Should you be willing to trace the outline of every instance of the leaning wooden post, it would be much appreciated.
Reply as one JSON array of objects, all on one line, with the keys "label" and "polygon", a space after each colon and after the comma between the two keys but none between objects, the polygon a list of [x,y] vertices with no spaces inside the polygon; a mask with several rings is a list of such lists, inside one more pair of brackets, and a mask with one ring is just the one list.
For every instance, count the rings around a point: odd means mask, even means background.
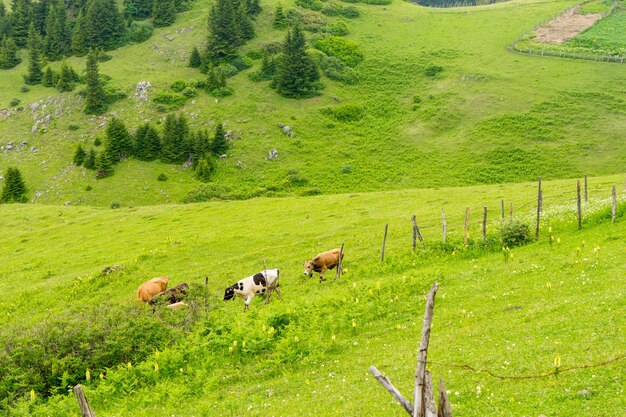
[{"label": "leaning wooden post", "polygon": [[426,370],[425,374],[424,397],[424,411],[425,417],[437,417],[437,411],[434,394],[434,391],[432,383],[432,378],[430,372]]},{"label": "leaning wooden post", "polygon": [[540,220],[541,207],[542,201],[541,178],[541,177],[539,177],[538,184],[538,193],[537,204],[536,225],[536,239],[538,240],[539,236]]},{"label": "leaning wooden post", "polygon": [[376,367],[370,365],[369,371],[374,377],[402,406],[407,412],[411,417],[413,414],[413,406],[399,391],[390,381],[387,377],[382,374]]},{"label": "leaning wooden post", "polygon": [[412,227],[413,231],[412,238],[412,247],[414,253],[416,250],[417,230],[416,220],[416,216],[414,214],[412,217]]},{"label": "leaning wooden post", "polygon": [[482,231],[482,237],[484,241],[486,239],[487,229],[487,206],[484,206],[483,214]]},{"label": "leaning wooden post", "polygon": [[442,217],[443,237],[443,241],[444,245],[446,243],[447,225],[445,217],[445,213],[443,207],[442,209]]},{"label": "leaning wooden post", "polygon": [[612,223],[615,223],[616,221],[616,216],[617,200],[616,187],[617,186],[613,185],[612,190]]},{"label": "leaning wooden post", "polygon": [[434,299],[439,285],[435,282],[432,287],[428,295],[425,310],[424,320],[422,329],[421,338],[418,354],[418,361],[415,376],[414,402],[413,417],[425,417],[424,394],[425,378],[427,353],[434,307]]},{"label": "leaning wooden post", "polygon": [[381,262],[384,262],[384,258],[385,250],[386,240],[388,229],[388,224],[385,225],[384,235],[381,252]]},{"label": "leaning wooden post", "polygon": [[505,216],[505,204],[504,199],[501,199],[501,216],[502,222],[504,222]]},{"label": "leaning wooden post", "polygon": [[95,413],[91,409],[88,402],[81,385],[76,385],[73,389],[79,405],[82,417],[95,417]]},{"label": "leaning wooden post", "polygon": [[469,220],[469,216],[470,208],[468,207],[466,207],[465,219],[464,226],[464,246],[467,247],[469,235],[468,230]]},{"label": "leaning wooden post", "polygon": [[514,206],[512,201],[510,204],[510,211],[509,213],[511,222],[513,220]]},{"label": "leaning wooden post", "polygon": [[578,227],[579,231],[582,227],[582,220],[581,201],[581,197],[580,180],[577,180],[577,209]]},{"label": "leaning wooden post", "polygon": [[438,417],[452,417],[451,405],[448,398],[447,393],[444,382],[442,378],[440,378],[439,391],[439,400],[438,409],[437,413]]},{"label": "leaning wooden post", "polygon": [[342,260],[344,245],[344,243],[342,243],[340,249],[338,263],[337,265],[336,278],[340,278],[342,270]]},{"label": "leaning wooden post", "polygon": [[584,177],[584,200],[586,204],[588,201],[588,178],[586,174]]}]

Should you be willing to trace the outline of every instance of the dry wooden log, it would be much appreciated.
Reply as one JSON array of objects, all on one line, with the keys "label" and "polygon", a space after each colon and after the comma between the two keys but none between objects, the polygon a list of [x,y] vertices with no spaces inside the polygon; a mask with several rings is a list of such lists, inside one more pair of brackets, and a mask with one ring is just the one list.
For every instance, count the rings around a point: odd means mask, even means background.
[{"label": "dry wooden log", "polygon": [[440,378],[439,391],[439,402],[437,416],[440,417],[452,417],[451,405],[450,404],[444,382],[442,378]]},{"label": "dry wooden log", "polygon": [[95,413],[91,409],[88,402],[81,385],[76,385],[73,389],[79,405],[82,417],[95,417]]},{"label": "dry wooden log", "polygon": [[369,371],[374,377],[398,402],[407,412],[411,417],[413,414],[413,406],[393,385],[387,377],[378,371],[376,367],[370,365]]},{"label": "dry wooden log", "polygon": [[414,404],[413,417],[424,417],[424,391],[427,353],[434,307],[434,298],[438,289],[438,285],[435,281],[428,295],[426,304],[423,324],[420,344],[418,354],[418,361],[415,376]]},{"label": "dry wooden log", "polygon": [[437,417],[437,411],[435,401],[431,375],[429,371],[426,371],[425,374],[424,399],[425,417]]}]

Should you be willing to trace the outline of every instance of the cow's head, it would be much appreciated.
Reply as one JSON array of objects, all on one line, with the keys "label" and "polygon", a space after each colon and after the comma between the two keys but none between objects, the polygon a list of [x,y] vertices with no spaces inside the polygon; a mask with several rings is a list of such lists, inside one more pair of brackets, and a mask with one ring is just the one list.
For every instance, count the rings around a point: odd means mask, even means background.
[{"label": "cow's head", "polygon": [[225,292],[223,300],[225,301],[233,299],[235,295],[234,291],[237,286],[237,284],[230,286],[225,289]]},{"label": "cow's head", "polygon": [[303,273],[306,275],[308,275],[310,278],[313,274],[314,266],[312,262],[311,261],[308,261],[304,262],[304,268],[305,268]]}]

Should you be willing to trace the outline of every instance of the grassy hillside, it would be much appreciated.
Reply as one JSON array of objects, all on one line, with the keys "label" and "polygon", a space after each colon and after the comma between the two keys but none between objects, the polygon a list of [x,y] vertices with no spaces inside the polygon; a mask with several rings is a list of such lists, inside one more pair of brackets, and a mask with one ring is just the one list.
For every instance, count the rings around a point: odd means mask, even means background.
[{"label": "grassy hillside", "polygon": [[[329,193],[524,181],[537,178],[570,178],[585,174],[597,175],[622,172],[626,156],[622,139],[626,119],[621,66],[592,62],[522,56],[505,51],[505,46],[534,24],[573,4],[569,1],[516,1],[481,7],[437,10],[397,1],[387,6],[357,4],[361,17],[347,21],[351,38],[365,54],[365,60],[357,67],[362,80],[352,87],[325,78],[323,95],[305,101],[280,98],[266,82],[254,83],[247,77],[260,63],[229,80],[235,96],[217,100],[202,93],[182,108],[195,128],[210,128],[221,120],[238,135],[230,157],[220,162],[215,180],[226,193],[296,195],[314,190]],[[122,118],[132,129],[144,121],[156,122],[165,116],[149,103],[138,103],[131,98],[117,103],[106,117],[92,119],[80,114],[80,100],[73,94],[56,95],[54,90],[35,86],[25,93],[19,91],[26,61],[15,69],[2,72],[0,83],[0,108],[19,97],[23,106],[42,100],[48,106],[12,112],[0,119],[0,143],[27,141],[22,152],[3,152],[0,167],[20,166],[35,202],[109,206],[114,200],[125,206],[178,202],[190,190],[201,185],[182,167],[139,162],[120,164],[114,177],[96,182],[91,173],[71,166],[71,157],[77,143],[91,144],[110,115]],[[204,44],[208,2],[197,1],[191,10],[180,15],[173,27],[158,30],[146,43],[125,47],[112,53],[114,59],[101,64],[101,71],[113,77],[112,83],[132,95],[138,81],[150,81],[154,87],[149,93],[167,89],[171,81],[202,79],[202,74],[185,66],[191,46]],[[258,37],[244,47],[248,50],[283,39],[285,33],[270,28],[275,2],[267,0],[255,25]],[[362,119],[346,123],[323,114],[322,109],[336,109],[352,104],[364,110]],[[444,67],[436,77],[427,77],[423,71],[432,64]],[[283,135],[277,123],[289,124],[295,133],[294,139]],[[39,123],[37,133],[32,133],[33,124],[51,114],[49,125]],[[79,70],[84,67],[84,59],[72,58],[67,61]],[[264,160],[270,149],[279,151],[278,160]],[[164,183],[155,180],[162,171],[171,179]],[[293,174],[299,178],[296,183],[288,181]],[[310,40],[321,36],[308,33]]]},{"label": "grassy hillside", "polygon": [[[498,241],[500,198],[513,202],[517,219],[532,223],[536,188],[534,183],[328,196],[291,199],[256,199],[249,201],[111,209],[33,205],[0,207],[5,226],[0,231],[0,281],[3,336],[12,358],[23,362],[47,350],[45,361],[32,366],[52,367],[58,376],[57,395],[44,401],[38,380],[15,390],[13,400],[22,399],[9,415],[78,416],[74,398],[62,395],[67,385],[82,382],[97,413],[114,416],[309,415],[402,415],[402,411],[367,373],[367,366],[376,365],[408,396],[412,382],[424,297],[434,280],[440,283],[431,346],[432,372],[446,380],[455,414],[467,416],[504,415],[576,415],[613,416],[622,406],[624,361],[568,372],[567,368],[601,363],[624,355],[623,257],[626,242],[623,203],[617,224],[604,221],[611,185],[616,184],[623,202],[623,176],[590,178],[589,203],[584,204],[584,229],[578,232],[575,224],[574,181],[545,182],[542,240],[502,255]],[[137,284],[156,275],[170,275],[172,285],[185,281],[195,286],[197,308],[175,312],[139,308],[133,299]],[[263,258],[269,267],[280,266],[283,298],[264,306],[258,298],[246,314],[241,301],[221,302],[224,287],[262,268]],[[322,284],[301,276],[302,260],[342,242],[346,244],[345,276]],[[144,352],[143,356],[106,369],[90,365],[91,381],[87,381],[81,368],[78,378],[63,374],[83,355],[97,355],[102,343],[111,351]],[[410,248],[410,215],[415,213],[428,246],[412,255]],[[502,376],[531,376],[555,371],[555,357],[561,357],[560,375],[533,379],[500,379],[458,367],[466,365]],[[55,351],[66,333],[84,338],[64,360],[54,360]],[[470,246],[462,248],[462,225],[466,205],[471,207]],[[489,208],[489,243],[483,245],[479,227],[483,204]],[[440,208],[445,208],[450,231],[449,245],[440,245]],[[379,263],[383,224],[390,224],[385,263]],[[123,267],[117,274],[101,275],[102,268],[115,265]],[[99,342],[101,327],[116,335]],[[3,383],[17,380],[13,373]]]}]

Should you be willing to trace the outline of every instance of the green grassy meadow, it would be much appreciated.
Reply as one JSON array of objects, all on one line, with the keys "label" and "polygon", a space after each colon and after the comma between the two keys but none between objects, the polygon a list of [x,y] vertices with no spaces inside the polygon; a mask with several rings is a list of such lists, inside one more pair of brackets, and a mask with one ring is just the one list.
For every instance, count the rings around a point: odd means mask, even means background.
[{"label": "green grassy meadow", "polygon": [[[32,336],[31,355],[54,322],[78,323],[92,330],[110,321],[115,311],[124,316],[152,320],[177,336],[167,341],[135,342],[150,352],[140,360],[104,369],[91,367],[92,381],[59,378],[66,384],[83,383],[96,413],[113,416],[300,415],[402,415],[402,411],[366,371],[374,364],[406,394],[410,396],[425,294],[435,280],[440,284],[429,357],[434,378],[445,377],[455,415],[578,415],[613,416],[622,408],[624,361],[568,372],[567,368],[600,363],[624,355],[623,257],[625,248],[623,211],[616,224],[604,221],[611,185],[617,185],[621,202],[624,196],[622,175],[589,179],[589,202],[584,205],[584,228],[576,230],[574,181],[544,182],[544,221],[539,242],[503,254],[498,243],[501,198],[514,203],[516,218],[533,225],[536,188],[534,183],[323,196],[113,209],[35,205],[0,205],[0,215],[7,220],[0,232],[2,271],[0,277],[2,327],[17,335],[10,345]],[[197,307],[173,312],[139,307],[134,299],[135,288],[145,279],[168,274],[172,286],[185,281],[200,290]],[[224,287],[262,268],[263,259],[269,267],[281,267],[282,298],[264,306],[261,299],[253,300],[250,312],[243,313],[243,301],[221,302]],[[78,416],[76,401],[59,386],[56,394],[44,401],[37,390],[32,400],[29,385],[14,394],[18,402],[7,416]],[[342,244],[346,245],[345,273],[339,281],[318,282],[317,277],[306,279],[301,275],[301,262],[323,249]],[[486,375],[484,369],[500,376],[538,375],[555,371],[554,358],[561,357],[563,372],[556,376],[526,380],[500,379]],[[416,214],[427,246],[412,254],[410,215]],[[483,204],[489,209],[488,237],[494,244],[483,246],[480,231]],[[466,205],[471,207],[469,247],[462,248],[462,227]],[[449,245],[441,246],[440,208],[446,209]],[[384,223],[390,224],[385,263],[379,262]],[[120,273],[104,276],[99,271],[114,264],[124,266]],[[484,370],[477,373],[457,367],[465,365]],[[75,321],[84,315],[96,322]],[[98,349],[87,343],[79,349]],[[72,366],[70,359],[57,366]]]},{"label": "green grassy meadow", "polygon": [[[326,89],[320,97],[296,101],[279,97],[266,82],[254,83],[247,77],[260,63],[228,80],[236,94],[218,100],[202,93],[179,110],[191,117],[192,128],[210,128],[220,121],[238,135],[230,157],[220,162],[214,183],[234,191],[274,190],[274,195],[299,195],[313,188],[325,194],[534,180],[539,176],[552,179],[623,172],[626,155],[620,140],[625,119],[621,66],[550,58],[540,59],[506,52],[505,46],[526,29],[574,3],[570,2],[519,1],[474,8],[434,10],[402,2],[379,6],[357,4],[361,18],[348,20],[349,38],[358,44],[366,58],[357,68],[362,78],[359,84],[349,86],[325,78]],[[124,206],[177,202],[200,183],[181,168],[138,162],[118,165],[116,176],[93,185],[92,173],[71,166],[71,157],[78,142],[90,147],[108,116],[121,117],[131,129],[146,121],[157,122],[165,117],[149,103],[137,103],[131,97],[116,104],[105,118],[90,118],[80,113],[80,101],[74,93],[59,95],[53,90],[34,85],[27,94],[19,92],[26,61],[16,68],[2,73],[0,100],[6,106],[15,96],[24,105],[53,97],[45,109],[19,111],[0,121],[2,143],[28,141],[25,152],[6,152],[0,160],[1,171],[14,164],[22,170],[34,201],[49,204],[64,203],[105,206],[116,200]],[[132,96],[137,82],[148,80],[154,87],[149,93],[167,89],[171,81],[202,79],[203,75],[185,66],[192,45],[202,45],[206,34],[207,3],[198,1],[189,12],[182,13],[172,27],[157,30],[150,40],[112,52],[113,59],[100,65],[101,72],[112,76],[112,83]],[[267,2],[255,25],[258,36],[244,48],[255,49],[269,42],[281,41],[285,34],[270,27],[275,2]],[[355,104],[365,110],[362,119],[346,123],[322,114],[323,109]],[[32,133],[34,119],[51,114],[50,125]],[[423,75],[428,65],[441,65],[444,71],[435,77]],[[289,124],[295,133],[294,139],[283,135],[277,123]],[[274,147],[280,153],[277,161],[263,159]],[[303,181],[291,186],[287,177],[295,171]],[[79,57],[67,60],[79,71],[85,62]],[[158,175],[165,170],[171,181],[164,183],[155,182]],[[27,152],[32,145],[40,149],[37,153]],[[320,35],[307,33],[311,41]],[[88,193],[83,190],[89,185],[95,189]]]}]

